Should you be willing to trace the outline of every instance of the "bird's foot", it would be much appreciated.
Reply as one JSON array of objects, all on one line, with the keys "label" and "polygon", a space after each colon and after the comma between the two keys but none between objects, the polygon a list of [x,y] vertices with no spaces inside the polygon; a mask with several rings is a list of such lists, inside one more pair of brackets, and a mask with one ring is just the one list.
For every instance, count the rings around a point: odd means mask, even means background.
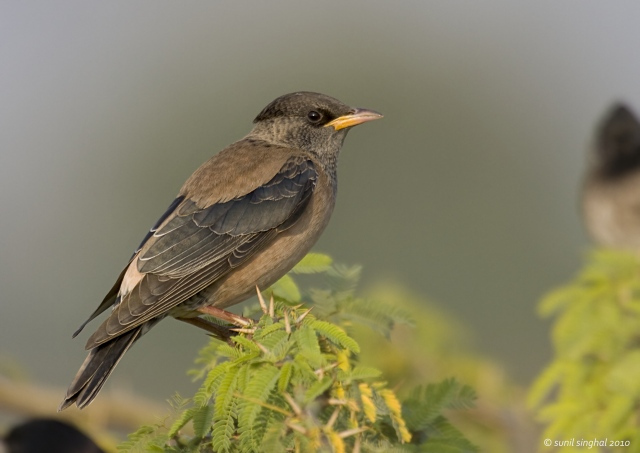
[{"label": "bird's foot", "polygon": [[242,327],[246,327],[253,323],[253,321],[240,315],[235,314],[216,307],[210,306],[203,306],[199,308],[198,307],[197,311],[231,323],[237,326]]},{"label": "bird's foot", "polygon": [[220,340],[225,342],[230,343],[230,338],[235,335],[234,330],[199,317],[191,317],[189,318],[175,318],[184,322],[200,328],[208,332],[213,337]]},{"label": "bird's foot", "polygon": [[[238,328],[225,327],[200,317],[176,318],[177,319],[200,328],[210,333],[213,337],[226,342],[231,342],[230,338],[237,333],[252,333],[256,330],[250,326],[256,323],[250,319],[213,306],[203,306],[197,309],[198,312],[204,314],[229,322]],[[268,315],[273,318],[275,314],[274,299],[272,295],[267,305],[257,285],[256,290],[259,302],[263,313]],[[285,315],[286,321],[288,327],[289,319]]]}]

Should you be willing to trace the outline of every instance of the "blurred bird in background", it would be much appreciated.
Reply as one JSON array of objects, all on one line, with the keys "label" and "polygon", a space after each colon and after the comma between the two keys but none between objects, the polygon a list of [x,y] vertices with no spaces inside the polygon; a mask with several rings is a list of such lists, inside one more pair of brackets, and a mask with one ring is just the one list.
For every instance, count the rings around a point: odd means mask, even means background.
[{"label": "blurred bird in background", "polygon": [[583,213],[587,230],[595,241],[602,246],[640,252],[640,124],[636,117],[628,107],[620,104],[614,106],[603,121],[597,134],[583,189]]},{"label": "blurred bird in background", "polygon": [[382,117],[374,111],[350,107],[331,97],[311,92],[296,92],[276,98],[255,118],[253,130],[244,138],[232,144],[198,168],[184,184],[177,197],[146,236],[100,305],[74,335],[78,334],[88,322],[109,308],[113,311],[87,341],[89,353],[69,388],[59,411],[75,403],[80,408],[87,406],[96,396],[123,355],[139,338],[164,317],[171,316],[207,330],[220,337],[229,336],[229,330],[197,316],[204,313],[242,326],[250,321],[223,310],[248,298],[256,288],[268,288],[294,266],[311,248],[327,225],[335,204],[337,191],[337,158],[350,127]]},{"label": "blurred bird in background", "polygon": [[34,419],[12,428],[0,442],[0,453],[104,453],[90,438],[74,427],[61,421],[52,419]]}]

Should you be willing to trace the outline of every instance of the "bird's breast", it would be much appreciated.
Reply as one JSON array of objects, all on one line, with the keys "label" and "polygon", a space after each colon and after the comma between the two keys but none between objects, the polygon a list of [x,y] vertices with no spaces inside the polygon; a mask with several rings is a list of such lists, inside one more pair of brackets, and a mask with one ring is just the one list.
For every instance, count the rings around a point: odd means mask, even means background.
[{"label": "bird's breast", "polygon": [[202,295],[207,298],[207,304],[222,308],[236,304],[251,296],[255,291],[256,284],[260,289],[266,289],[283,276],[305,256],[317,241],[327,225],[335,205],[336,194],[334,186],[323,172],[319,178],[310,200],[303,213],[295,224],[288,229],[279,233],[272,242],[259,251],[250,259],[205,290]]},{"label": "bird's breast", "polygon": [[603,246],[616,248],[640,250],[640,175],[631,175],[621,180],[608,181],[595,178],[587,181],[584,188],[583,201],[583,212],[587,229],[594,240]]}]

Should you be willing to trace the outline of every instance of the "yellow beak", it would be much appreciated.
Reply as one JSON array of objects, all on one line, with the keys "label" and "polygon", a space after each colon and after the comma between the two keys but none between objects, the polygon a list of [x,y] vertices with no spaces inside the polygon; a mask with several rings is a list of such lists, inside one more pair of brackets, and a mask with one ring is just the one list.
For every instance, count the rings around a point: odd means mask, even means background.
[{"label": "yellow beak", "polygon": [[333,126],[336,131],[357,125],[362,123],[379,119],[383,117],[381,114],[372,110],[364,109],[355,109],[355,110],[346,115],[341,116],[329,122],[323,127]]}]

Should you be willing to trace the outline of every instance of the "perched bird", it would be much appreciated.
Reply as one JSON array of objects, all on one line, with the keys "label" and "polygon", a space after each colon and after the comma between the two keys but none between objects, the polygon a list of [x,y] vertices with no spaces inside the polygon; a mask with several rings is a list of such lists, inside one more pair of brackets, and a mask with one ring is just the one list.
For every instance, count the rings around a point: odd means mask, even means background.
[{"label": "perched bird", "polygon": [[87,406],[95,397],[125,352],[156,323],[168,315],[219,334],[220,327],[197,316],[204,313],[239,324],[245,323],[246,319],[223,310],[248,298],[257,287],[266,288],[283,276],[309,251],[327,225],[335,204],[337,189],[337,158],[350,127],[382,117],[374,111],[350,107],[329,96],[310,92],[296,92],[279,97],[265,107],[255,119],[253,128],[247,136],[224,149],[197,169],[183,185],[177,197],[148,233],[100,305],[74,335],[78,334],[87,323],[109,308],[113,311],[87,341],[88,355],[70,386],[59,411],[75,403],[80,408]]},{"label": "perched bird", "polygon": [[585,223],[588,231],[594,240],[600,245],[614,248],[640,251],[640,124],[632,112],[625,105],[615,105],[602,123],[596,137],[595,149],[591,156],[591,160],[583,188],[582,200]]}]

